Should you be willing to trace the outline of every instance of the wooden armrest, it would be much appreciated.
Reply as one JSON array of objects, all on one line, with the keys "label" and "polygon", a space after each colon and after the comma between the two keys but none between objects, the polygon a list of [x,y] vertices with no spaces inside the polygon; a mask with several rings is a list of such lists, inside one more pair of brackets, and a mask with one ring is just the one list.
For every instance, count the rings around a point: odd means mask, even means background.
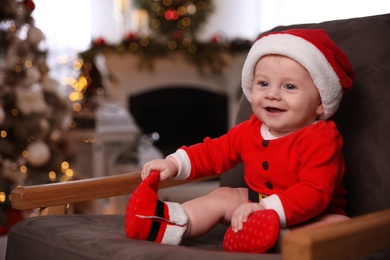
[{"label": "wooden armrest", "polygon": [[294,259],[305,260],[309,260],[350,259],[379,251],[390,247],[390,241],[389,237],[390,231],[390,209],[384,210],[352,218],[349,220],[324,226],[300,228],[286,234],[282,242],[282,253],[283,259],[290,260]]},{"label": "wooden armrest", "polygon": [[[140,172],[135,172],[97,178],[65,182],[30,186],[18,186],[12,191],[11,198],[11,204],[14,209],[23,210],[42,208],[53,206],[57,206],[86,201],[123,195],[132,193],[134,189],[138,186],[141,181]],[[213,176],[196,180],[186,181],[168,180],[160,183],[159,187],[164,188],[189,183],[195,181],[210,180],[219,176]]]}]

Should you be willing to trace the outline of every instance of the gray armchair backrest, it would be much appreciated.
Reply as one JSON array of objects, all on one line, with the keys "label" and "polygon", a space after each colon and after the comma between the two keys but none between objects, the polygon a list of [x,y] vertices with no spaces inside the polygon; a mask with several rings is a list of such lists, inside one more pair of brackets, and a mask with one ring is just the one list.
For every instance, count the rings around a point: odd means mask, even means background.
[{"label": "gray armchair backrest", "polygon": [[[326,30],[332,38],[348,56],[354,69],[355,79],[351,90],[342,102],[338,111],[333,118],[344,138],[344,149],[347,171],[345,178],[345,185],[348,191],[347,200],[347,213],[350,217],[390,207],[390,14],[376,16],[333,21],[316,24],[307,24],[288,26],[281,26],[273,29],[272,31],[286,30],[292,28],[320,28]],[[221,185],[236,186],[243,186],[242,168],[225,174],[221,178]],[[247,100],[242,98],[236,121],[240,122],[250,117],[251,109]]]}]

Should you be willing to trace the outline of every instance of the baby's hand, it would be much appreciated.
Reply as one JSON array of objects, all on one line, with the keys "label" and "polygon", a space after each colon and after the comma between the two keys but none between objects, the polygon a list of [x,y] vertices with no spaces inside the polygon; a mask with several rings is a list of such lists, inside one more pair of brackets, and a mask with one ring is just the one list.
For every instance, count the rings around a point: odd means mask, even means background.
[{"label": "baby's hand", "polygon": [[243,223],[247,221],[249,216],[256,211],[260,210],[264,210],[266,208],[260,203],[246,203],[241,205],[234,211],[234,212],[232,216],[231,223],[232,228],[235,233],[241,231],[243,227]]},{"label": "baby's hand", "polygon": [[169,157],[169,159],[159,159],[153,160],[145,164],[144,165],[141,171],[141,176],[142,180],[146,178],[153,170],[157,170],[160,171],[160,181],[164,181],[165,180],[170,179],[176,175],[178,171],[178,165],[175,159]]}]

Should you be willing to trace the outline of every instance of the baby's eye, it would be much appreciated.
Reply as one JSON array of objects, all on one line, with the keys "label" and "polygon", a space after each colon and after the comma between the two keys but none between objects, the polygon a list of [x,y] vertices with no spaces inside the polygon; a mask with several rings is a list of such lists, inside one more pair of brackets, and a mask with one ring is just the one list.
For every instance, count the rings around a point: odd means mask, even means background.
[{"label": "baby's eye", "polygon": [[268,85],[268,83],[264,81],[260,81],[259,84],[259,85],[263,87],[267,87]]},{"label": "baby's eye", "polygon": [[294,85],[290,84],[286,84],[285,87],[287,90],[292,90],[296,88]]}]

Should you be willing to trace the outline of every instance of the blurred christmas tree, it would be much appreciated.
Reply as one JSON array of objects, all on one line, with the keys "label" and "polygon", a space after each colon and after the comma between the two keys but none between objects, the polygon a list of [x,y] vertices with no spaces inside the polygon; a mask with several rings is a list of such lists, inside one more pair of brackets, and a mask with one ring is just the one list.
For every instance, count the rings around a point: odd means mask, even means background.
[{"label": "blurred christmas tree", "polygon": [[[208,20],[215,9],[214,1],[210,0],[135,0],[131,1],[123,1],[123,5],[132,3],[133,7],[138,11],[138,16],[140,27],[137,31],[125,32],[122,41],[117,44],[108,44],[102,36],[93,40],[90,49],[80,54],[80,59],[85,61],[85,66],[80,69],[82,74],[91,70],[92,59],[101,54],[133,54],[139,57],[136,69],[154,69],[154,61],[165,57],[172,58],[183,58],[189,63],[197,68],[201,76],[211,78],[215,80],[223,86],[225,85],[224,76],[224,70],[232,61],[234,54],[246,53],[252,45],[252,41],[240,38],[230,39],[217,34],[213,36],[208,40],[200,40],[197,35]],[[92,80],[92,76],[84,78]],[[171,55],[176,53],[176,57]]]},{"label": "blurred christmas tree", "polygon": [[214,11],[215,7],[213,1],[209,0],[167,0],[163,1],[147,0],[135,0],[134,4],[138,7],[147,11],[149,19],[149,25],[153,32],[157,34],[158,37],[167,37],[172,39],[186,37],[190,39],[196,39],[196,34],[199,30],[206,22],[208,18]]},{"label": "blurred christmas tree", "polygon": [[72,178],[72,173],[68,168],[68,164],[65,159],[65,148],[66,142],[64,136],[70,116],[68,106],[60,97],[58,93],[59,84],[48,75],[49,70],[46,63],[46,51],[41,48],[44,38],[43,32],[35,27],[31,14],[35,7],[33,0],[0,0],[0,7],[0,155],[0,233],[4,233],[9,225],[9,217],[10,207],[9,192],[18,184],[29,185],[61,181],[66,181]]}]

